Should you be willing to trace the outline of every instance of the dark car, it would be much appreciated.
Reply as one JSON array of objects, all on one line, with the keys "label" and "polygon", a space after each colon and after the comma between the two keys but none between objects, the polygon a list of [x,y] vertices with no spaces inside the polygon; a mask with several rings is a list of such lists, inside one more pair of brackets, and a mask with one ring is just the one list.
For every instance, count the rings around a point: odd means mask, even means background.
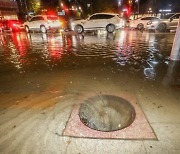
[{"label": "dark car", "polygon": [[24,30],[24,27],[22,23],[18,20],[5,20],[1,21],[1,24],[0,24],[2,31],[6,31],[7,30],[15,32],[13,31],[19,31]]}]

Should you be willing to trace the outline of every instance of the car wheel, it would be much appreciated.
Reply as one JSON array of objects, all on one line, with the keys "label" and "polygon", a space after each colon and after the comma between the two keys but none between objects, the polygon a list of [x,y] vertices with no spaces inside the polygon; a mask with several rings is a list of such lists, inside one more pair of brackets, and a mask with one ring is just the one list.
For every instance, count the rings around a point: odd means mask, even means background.
[{"label": "car wheel", "polygon": [[25,30],[28,34],[30,31],[28,26],[25,26]]},{"label": "car wheel", "polygon": [[160,32],[166,32],[167,31],[167,27],[165,23],[160,23],[157,28],[157,31]]},{"label": "car wheel", "polygon": [[107,32],[112,33],[115,31],[115,25],[111,24],[107,25],[106,28]]},{"label": "car wheel", "polygon": [[144,29],[144,25],[141,23],[137,25],[137,29],[139,30],[143,30]]},{"label": "car wheel", "polygon": [[45,26],[41,26],[40,29],[42,33],[46,33],[47,31],[47,30]]},{"label": "car wheel", "polygon": [[79,34],[83,33],[84,29],[83,26],[79,25],[76,25],[74,29],[76,33],[77,32]]}]

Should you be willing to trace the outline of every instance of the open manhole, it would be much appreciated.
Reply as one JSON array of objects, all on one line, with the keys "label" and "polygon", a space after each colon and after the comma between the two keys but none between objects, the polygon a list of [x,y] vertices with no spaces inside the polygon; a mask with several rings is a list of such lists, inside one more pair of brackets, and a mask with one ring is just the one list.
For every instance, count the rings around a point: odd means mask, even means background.
[{"label": "open manhole", "polygon": [[135,110],[133,106],[126,100],[120,97],[109,95],[98,95],[100,96],[95,96],[90,98],[86,100],[82,103],[79,112],[80,121],[88,127],[95,130],[108,132],[110,131],[114,131],[122,129],[129,126],[134,121],[135,117]]}]

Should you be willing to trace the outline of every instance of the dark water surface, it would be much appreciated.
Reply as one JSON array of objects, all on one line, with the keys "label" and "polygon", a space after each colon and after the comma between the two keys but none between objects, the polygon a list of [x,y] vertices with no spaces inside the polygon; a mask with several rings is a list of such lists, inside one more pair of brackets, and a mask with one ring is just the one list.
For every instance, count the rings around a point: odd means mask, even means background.
[{"label": "dark water surface", "polygon": [[[105,34],[100,32],[96,35],[88,34],[84,36],[80,35],[64,35],[57,33],[42,34],[38,33],[34,34],[19,33],[5,34],[0,34],[0,72],[1,76],[16,74],[26,75],[27,73],[44,72],[61,72],[69,70],[73,71],[78,70],[85,69],[89,75],[96,69],[102,76],[104,72],[108,76],[112,74],[127,74],[130,79],[134,75],[138,76],[137,79],[158,82],[165,79],[168,84],[172,81],[175,86],[179,86],[180,75],[179,71],[180,69],[179,62],[173,63],[169,62],[169,57],[171,50],[174,37],[174,34],[170,33],[153,33],[123,30],[118,32],[115,34]],[[171,80],[169,77],[168,72],[170,72]],[[96,74],[95,78],[99,75]],[[72,72],[69,74],[73,75]]]}]

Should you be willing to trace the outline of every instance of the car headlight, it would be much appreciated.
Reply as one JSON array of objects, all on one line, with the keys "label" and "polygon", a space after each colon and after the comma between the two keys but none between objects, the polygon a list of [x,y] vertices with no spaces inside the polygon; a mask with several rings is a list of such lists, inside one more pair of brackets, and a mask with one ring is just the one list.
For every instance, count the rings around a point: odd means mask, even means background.
[{"label": "car headlight", "polygon": [[152,23],[152,21],[150,21],[146,24],[149,25],[153,24]]}]

